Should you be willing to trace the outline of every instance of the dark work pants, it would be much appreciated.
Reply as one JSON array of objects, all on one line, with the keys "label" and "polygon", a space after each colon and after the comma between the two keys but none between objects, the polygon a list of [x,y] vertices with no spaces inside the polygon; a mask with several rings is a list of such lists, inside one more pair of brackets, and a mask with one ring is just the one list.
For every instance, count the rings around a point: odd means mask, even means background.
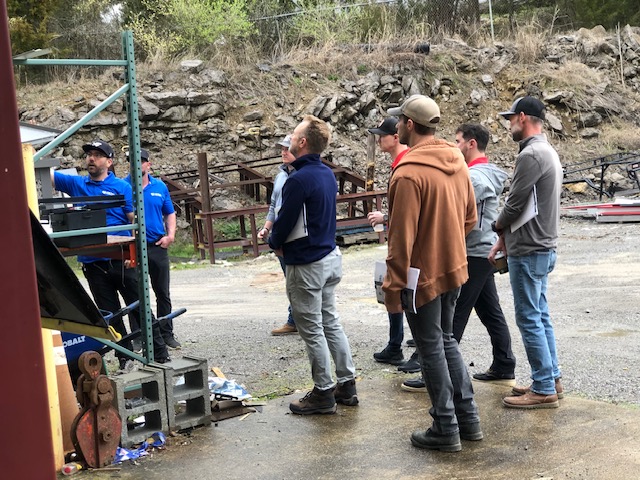
[{"label": "dark work pants", "polygon": [[404,316],[403,311],[399,313],[388,313],[389,323],[389,337],[388,348],[395,352],[401,351],[401,348],[404,336],[404,327],[403,329]]},{"label": "dark work pants", "polygon": [[[295,322],[292,313],[292,309],[290,304],[289,303],[288,309],[288,313],[287,324],[295,327]],[[286,279],[286,265],[284,262],[284,258],[280,256],[277,256],[278,259],[280,263],[283,273]]]},{"label": "dark work pants", "polygon": [[[118,292],[122,297],[128,306],[139,299],[139,293],[136,269],[126,268],[121,260],[108,260],[82,264],[83,272],[88,283],[96,304],[99,309],[112,313],[117,312],[121,307]],[[168,358],[168,351],[160,333],[159,327],[155,325],[153,329],[154,356],[155,360]],[[140,328],[139,312],[137,308],[129,314],[130,322],[132,329],[136,330]],[[123,321],[121,317],[110,324],[122,335],[126,335],[126,329]],[[116,357],[123,357],[122,353],[116,352]],[[132,349],[129,341],[125,348]]]},{"label": "dark work pants", "polygon": [[[170,261],[167,249],[150,242],[147,245],[149,276],[150,274],[151,285],[156,297],[157,317],[161,318],[171,313],[172,309],[170,294]],[[160,326],[160,330],[164,338],[173,337],[173,323],[172,319],[168,319]]]},{"label": "dark work pants", "polygon": [[442,294],[430,302],[418,308],[416,314],[406,311],[406,317],[419,353],[423,376],[432,406],[429,411],[433,419],[431,428],[436,434],[447,435],[457,433],[459,424],[471,425],[479,422],[478,412],[470,379],[466,366],[460,353],[459,346],[452,336],[453,318],[459,287]]},{"label": "dark work pants", "polygon": [[493,362],[490,368],[497,372],[508,374],[513,373],[515,368],[515,358],[512,351],[510,332],[500,305],[494,278],[494,267],[487,258],[475,257],[468,257],[468,266],[469,280],[462,287],[457,302],[453,322],[453,337],[460,343],[470,315],[473,308],[489,334],[493,352]]}]

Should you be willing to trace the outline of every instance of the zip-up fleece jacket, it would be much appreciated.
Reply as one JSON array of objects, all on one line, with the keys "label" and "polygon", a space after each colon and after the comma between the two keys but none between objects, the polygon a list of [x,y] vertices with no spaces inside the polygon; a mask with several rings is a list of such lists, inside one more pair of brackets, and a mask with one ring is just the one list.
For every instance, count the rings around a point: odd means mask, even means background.
[{"label": "zip-up fleece jacket", "polygon": [[492,230],[491,224],[498,219],[499,198],[503,191],[505,182],[509,175],[492,163],[479,163],[468,168],[475,195],[478,219],[477,223],[466,239],[467,255],[473,257],[487,258],[492,246],[497,242],[497,234]]},{"label": "zip-up fleece jacket", "polygon": [[476,203],[468,170],[462,154],[456,146],[443,140],[431,137],[411,148],[395,169],[390,181],[389,194],[389,227],[387,273],[383,285],[386,306],[390,312],[401,312],[401,290],[406,286],[409,266],[420,269],[416,298],[416,308],[421,307],[440,295],[465,283],[468,278],[465,238],[476,224]]},{"label": "zip-up fleece jacket", "polygon": [[[333,173],[330,168],[323,164],[318,154],[308,154],[298,158],[291,164],[295,170],[290,175],[283,188],[282,195],[282,205],[273,227],[269,240],[270,247],[275,250],[282,248],[286,265],[300,265],[312,263],[323,258],[335,249],[337,184]],[[306,225],[308,234],[301,238],[284,243],[296,224],[304,206],[306,213]]]},{"label": "zip-up fleece jacket", "polygon": [[[519,144],[520,149],[515,166],[509,194],[504,207],[498,218],[498,222],[504,230],[504,237],[508,256],[522,256],[537,252],[557,248],[560,213],[560,199],[563,175],[562,167],[557,152],[549,143],[545,134],[537,134],[522,140]],[[534,186],[536,186],[538,214],[514,232],[511,232],[510,226],[522,213]]]}]

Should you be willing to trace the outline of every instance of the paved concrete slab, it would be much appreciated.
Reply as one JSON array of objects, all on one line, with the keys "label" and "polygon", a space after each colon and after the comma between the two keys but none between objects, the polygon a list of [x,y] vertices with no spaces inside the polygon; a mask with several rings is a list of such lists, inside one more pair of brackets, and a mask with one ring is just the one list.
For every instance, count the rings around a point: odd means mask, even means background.
[{"label": "paved concrete slab", "polygon": [[[297,394],[269,401],[262,412],[225,420],[213,426],[196,429],[191,435],[169,438],[167,449],[140,461],[138,465],[124,465],[117,476],[122,479],[173,479],[196,480],[223,479],[500,479],[566,479],[599,480],[640,478],[640,410],[636,407],[586,400],[568,393],[558,409],[528,411],[505,409],[500,402],[510,388],[474,382],[485,439],[479,442],[463,441],[463,451],[458,453],[443,453],[417,449],[410,444],[409,435],[413,430],[426,428],[430,422],[427,393],[410,393],[400,390],[401,377],[364,379],[358,382],[360,405],[356,407],[339,406],[335,415],[296,416],[289,412],[288,403],[303,394]],[[92,478],[112,478],[113,472],[86,472]]]}]

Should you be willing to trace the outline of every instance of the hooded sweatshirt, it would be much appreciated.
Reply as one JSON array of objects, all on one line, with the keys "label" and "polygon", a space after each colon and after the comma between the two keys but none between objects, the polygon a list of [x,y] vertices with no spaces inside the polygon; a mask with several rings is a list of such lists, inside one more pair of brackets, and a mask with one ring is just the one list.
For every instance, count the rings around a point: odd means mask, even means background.
[{"label": "hooded sweatshirt", "polygon": [[421,307],[438,296],[465,283],[468,279],[465,237],[473,228],[477,220],[474,193],[468,170],[462,154],[456,146],[443,140],[431,137],[411,148],[395,169],[390,181],[389,194],[389,227],[387,273],[383,286],[385,293],[385,303],[391,312],[400,311],[402,289],[406,286],[409,267],[419,268],[420,272],[416,294],[416,308]]},{"label": "hooded sweatshirt", "polygon": [[497,239],[497,234],[492,230],[491,225],[498,218],[499,198],[503,191],[505,182],[509,174],[496,166],[486,162],[469,165],[469,172],[475,195],[478,220],[472,231],[468,235],[466,239],[467,249],[467,256],[474,257],[486,258]]}]

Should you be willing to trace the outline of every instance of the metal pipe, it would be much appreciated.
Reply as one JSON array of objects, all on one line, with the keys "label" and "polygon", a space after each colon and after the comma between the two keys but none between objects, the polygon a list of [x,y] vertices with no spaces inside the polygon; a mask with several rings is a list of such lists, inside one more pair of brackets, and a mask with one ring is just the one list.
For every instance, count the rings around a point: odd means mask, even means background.
[{"label": "metal pipe", "polygon": [[37,152],[34,156],[34,162],[38,161],[45,155],[58,146],[110,105],[122,95],[128,91],[130,87],[129,83],[127,83],[90,111],[74,124],[53,140],[39,150]]},{"label": "metal pipe", "polygon": [[102,60],[80,59],[19,59],[13,59],[13,65],[48,65],[85,66],[126,66],[127,64],[126,60]]}]

